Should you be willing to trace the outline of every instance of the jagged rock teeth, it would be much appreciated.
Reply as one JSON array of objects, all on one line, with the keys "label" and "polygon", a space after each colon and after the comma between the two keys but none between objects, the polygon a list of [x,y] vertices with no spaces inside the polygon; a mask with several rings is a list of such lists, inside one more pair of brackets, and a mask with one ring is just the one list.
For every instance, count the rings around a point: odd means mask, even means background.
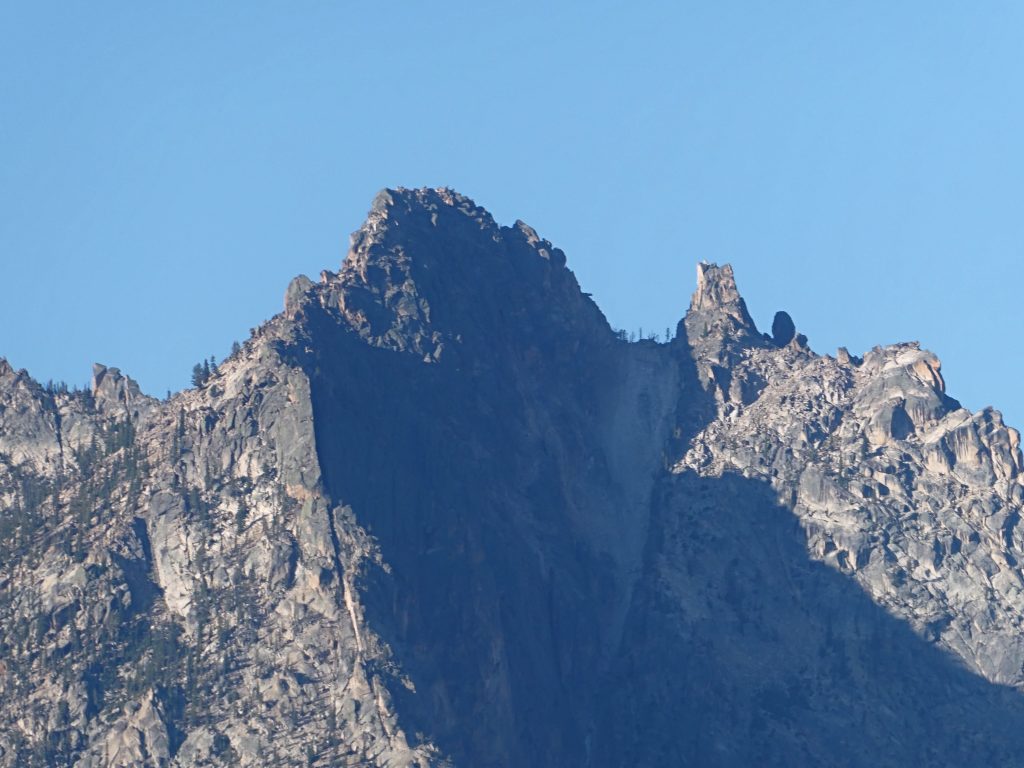
[{"label": "jagged rock teeth", "polygon": [[140,408],[152,407],[155,403],[153,399],[143,395],[137,382],[129,377],[123,375],[118,368],[110,367],[97,363],[93,367],[91,386],[91,391],[97,407],[101,411],[119,410],[126,411],[133,410],[137,412]]},{"label": "jagged rock teeth", "polygon": [[770,337],[757,332],[728,265],[699,264],[696,291],[674,342],[629,344],[617,338],[565,265],[565,255],[526,224],[501,227],[473,201],[445,188],[380,192],[340,271],[291,281],[283,310],[219,368],[215,383],[157,402],[115,368],[96,365],[89,393],[42,386],[0,359],[0,768],[28,766],[476,766],[832,765],[1016,765],[1024,751],[1024,525],[1024,477],[1019,435],[991,408],[972,414],[947,396],[938,358],[913,343],[876,348],[859,360],[841,348],[835,359],[813,353],[786,313],[777,314]]},{"label": "jagged rock teeth", "polygon": [[697,286],[691,301],[690,310],[697,312],[721,312],[730,315],[745,325],[754,325],[737,288],[732,267],[728,264],[722,266],[712,263],[702,262],[697,265]]},{"label": "jagged rock teeth", "polygon": [[701,262],[697,267],[697,285],[685,318],[686,331],[691,341],[703,341],[708,348],[715,347],[723,349],[763,342],[741,296],[738,291],[731,266],[727,264],[722,266],[711,263]]},{"label": "jagged rock teeth", "polygon": [[292,317],[296,314],[307,297],[308,292],[313,288],[313,284],[309,277],[305,275],[299,275],[291,280],[286,291],[284,305],[285,314]]}]

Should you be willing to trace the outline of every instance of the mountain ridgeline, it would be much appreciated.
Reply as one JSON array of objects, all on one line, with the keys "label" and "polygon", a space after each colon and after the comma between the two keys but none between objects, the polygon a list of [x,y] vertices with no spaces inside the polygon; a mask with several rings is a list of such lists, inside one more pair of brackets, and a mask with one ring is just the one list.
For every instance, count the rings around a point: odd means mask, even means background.
[{"label": "mountain ridgeline", "polygon": [[755,328],[728,265],[699,264],[696,290],[672,340],[626,342],[579,287],[563,253],[522,222],[503,228],[472,201],[448,189],[398,190],[380,193],[339,271],[291,281],[283,309],[194,388],[156,401],[115,368],[96,365],[90,391],[44,386],[0,361],[0,766],[581,766],[1012,766],[1024,760],[1024,480],[1018,434],[991,408],[972,414],[946,394],[938,358],[913,343],[819,356],[784,312],[767,335]]}]

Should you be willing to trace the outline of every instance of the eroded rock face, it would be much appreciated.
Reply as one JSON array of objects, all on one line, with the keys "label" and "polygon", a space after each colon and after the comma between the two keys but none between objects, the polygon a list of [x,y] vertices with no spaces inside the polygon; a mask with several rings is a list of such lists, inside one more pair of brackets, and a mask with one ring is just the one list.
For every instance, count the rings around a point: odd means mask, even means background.
[{"label": "eroded rock face", "polygon": [[970,414],[946,394],[937,357],[911,344],[874,349],[862,357],[816,355],[786,315],[766,337],[749,316],[730,267],[702,263],[689,309],[672,343],[621,341],[566,267],[565,255],[522,222],[504,228],[474,202],[450,190],[388,190],[378,196],[340,271],[291,281],[282,313],[260,328],[201,388],[154,401],[116,369],[97,365],[88,393],[45,387],[0,361],[0,765],[379,766],[1016,765],[1024,751],[1021,528],[1024,483],[1018,434],[992,409]]}]

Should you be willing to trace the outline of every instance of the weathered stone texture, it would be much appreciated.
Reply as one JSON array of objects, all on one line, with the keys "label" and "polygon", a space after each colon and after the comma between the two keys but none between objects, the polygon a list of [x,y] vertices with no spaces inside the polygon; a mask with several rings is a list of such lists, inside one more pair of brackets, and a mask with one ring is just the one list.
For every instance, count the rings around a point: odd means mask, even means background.
[{"label": "weathered stone texture", "polygon": [[291,281],[283,312],[258,329],[202,386],[156,401],[115,368],[96,365],[88,393],[43,386],[0,362],[0,766],[464,766],[1017,765],[1024,750],[1024,584],[1022,580],[1024,483],[1019,434],[990,409],[971,414],[947,394],[937,357],[911,344],[818,356],[784,312],[768,336],[757,331],[729,266],[699,264],[696,293],[673,341],[627,343],[616,335],[567,267],[564,254],[522,222],[503,228],[471,200],[450,190],[398,190],[380,193],[339,271]]}]

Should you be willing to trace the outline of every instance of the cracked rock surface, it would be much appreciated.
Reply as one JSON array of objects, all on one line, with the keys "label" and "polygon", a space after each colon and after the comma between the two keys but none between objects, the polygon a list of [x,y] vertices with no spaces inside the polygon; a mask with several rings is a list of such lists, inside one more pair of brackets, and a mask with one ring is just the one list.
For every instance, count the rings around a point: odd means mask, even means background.
[{"label": "cracked rock surface", "polygon": [[88,391],[44,386],[0,360],[0,766],[614,766],[1019,765],[1024,749],[1024,585],[1022,581],[1024,484],[1019,436],[992,408],[971,414],[946,393],[938,357],[912,343],[832,356],[815,354],[789,314],[779,312],[770,335],[755,328],[729,266],[701,263],[690,307],[670,343],[623,341],[579,287],[561,251],[520,221],[507,228],[454,190],[397,190],[379,194],[339,271],[291,281],[281,313],[262,326],[199,387],[156,401],[116,368],[96,365]]}]

